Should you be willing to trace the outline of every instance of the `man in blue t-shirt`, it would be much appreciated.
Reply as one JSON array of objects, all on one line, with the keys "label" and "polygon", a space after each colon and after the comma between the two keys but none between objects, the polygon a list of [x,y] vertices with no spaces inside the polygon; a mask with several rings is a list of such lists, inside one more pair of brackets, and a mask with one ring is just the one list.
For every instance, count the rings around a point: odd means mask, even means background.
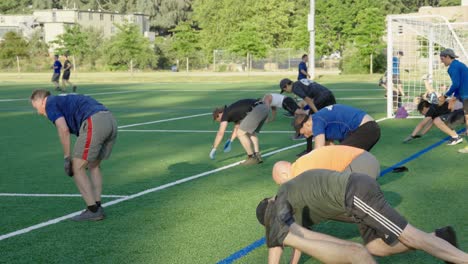
[{"label": "man in blue t-shirt", "polygon": [[54,83],[56,92],[61,90],[60,87],[59,82],[62,65],[59,59],[59,57],[58,55],[54,55],[54,63],[52,67],[54,71],[53,70],[53,75],[51,81]]},{"label": "man in blue t-shirt", "polygon": [[295,117],[294,126],[296,132],[300,133],[307,137],[315,136],[315,144],[314,148],[319,148],[328,144],[332,144],[335,140],[340,142],[340,144],[360,148],[368,151],[376,144],[380,137],[380,128],[371,116],[359,109],[345,105],[335,104],[323,108],[309,117],[306,115],[299,115]]},{"label": "man in blue t-shirt", "polygon": [[[445,94],[445,97],[454,96],[458,99],[463,103],[463,108],[465,116],[466,127],[468,128],[468,67],[464,64],[455,58],[459,58],[457,57],[452,49],[444,49],[440,54],[440,58],[442,62],[446,66],[448,66],[448,73],[451,79],[452,83],[449,89]],[[459,150],[460,153],[468,153],[468,147]]]},{"label": "man in blue t-shirt", "polygon": [[[87,205],[87,209],[80,214],[72,218],[72,220],[79,221],[95,221],[104,219],[104,211],[101,205],[102,181],[102,176],[100,168],[101,161],[109,158],[117,136],[117,124],[112,114],[108,111],[106,107],[92,98],[87,96],[74,94],[54,96],[47,90],[34,90],[30,98],[33,107],[37,110],[38,114],[46,116],[51,122],[55,124],[63,149],[64,159],[64,168],[67,175],[74,176],[75,183]],[[77,136],[72,155],[70,147],[70,133]],[[85,169],[88,168],[91,177],[89,179]]]},{"label": "man in blue t-shirt", "polygon": [[309,55],[305,54],[302,57],[302,61],[299,63],[298,68],[298,81],[302,80],[303,79],[310,79],[311,77],[309,73],[308,72],[307,64],[306,64],[308,60],[308,56]]}]

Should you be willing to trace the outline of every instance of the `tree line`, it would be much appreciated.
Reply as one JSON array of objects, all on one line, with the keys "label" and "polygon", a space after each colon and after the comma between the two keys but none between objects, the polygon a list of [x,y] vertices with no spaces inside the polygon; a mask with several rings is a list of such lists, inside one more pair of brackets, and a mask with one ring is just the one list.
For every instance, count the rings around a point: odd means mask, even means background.
[{"label": "tree line", "polygon": [[[270,50],[278,48],[290,48],[307,50],[309,45],[309,34],[307,28],[307,21],[310,0],[71,0],[1,0],[0,5],[0,13],[10,14],[31,12],[36,9],[61,8],[72,8],[113,11],[124,13],[140,12],[149,15],[151,30],[158,33],[155,43],[152,45],[138,33],[136,28],[130,24],[118,25],[119,33],[106,41],[100,32],[89,28],[82,28],[78,26],[70,27],[54,42],[61,48],[57,51],[71,54],[81,63],[90,67],[103,67],[107,69],[125,69],[129,67],[158,69],[166,68],[177,60],[190,59],[191,63],[202,65],[212,59],[213,50],[220,49],[227,50],[242,56],[249,54],[259,58],[265,57]],[[371,64],[369,58],[373,58],[374,71],[381,71],[385,66],[383,51],[385,47],[382,37],[385,32],[385,18],[387,14],[398,14],[416,12],[420,6],[444,6],[459,5],[459,0],[315,0],[316,57],[338,52],[343,56],[342,70],[346,72],[367,72]],[[11,50],[17,48],[16,54],[33,57],[43,53],[39,39],[18,40],[18,36],[9,36],[0,45],[0,60],[5,64],[5,58],[16,52]],[[21,45],[10,45],[9,41],[23,41]],[[4,49],[5,44],[11,48]],[[34,45],[36,50],[30,50]]]}]

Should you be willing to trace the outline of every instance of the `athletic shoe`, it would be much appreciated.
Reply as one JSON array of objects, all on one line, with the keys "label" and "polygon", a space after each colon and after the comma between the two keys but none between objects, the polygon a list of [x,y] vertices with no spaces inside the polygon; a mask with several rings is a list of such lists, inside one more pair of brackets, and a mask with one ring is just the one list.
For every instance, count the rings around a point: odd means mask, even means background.
[{"label": "athletic shoe", "polygon": [[285,223],[289,222],[293,219],[291,214],[292,210],[291,205],[287,201],[281,202],[277,200],[274,204],[270,205],[267,209],[265,213],[266,240],[267,247],[273,247],[282,246],[285,238],[289,232],[289,225]]},{"label": "athletic shoe", "polygon": [[261,156],[260,152],[257,152],[254,154],[258,161],[258,163],[263,163],[263,160]]},{"label": "athletic shoe", "polygon": [[75,87],[74,85],[72,88],[73,93],[75,93],[77,89],[76,85]]},{"label": "athletic shoe", "polygon": [[242,165],[250,165],[259,164],[260,162],[256,156],[251,156],[253,157],[248,157],[245,161],[240,164]]},{"label": "athletic shoe", "polygon": [[463,148],[458,150],[459,153],[464,153],[464,154],[468,153],[468,146],[467,146]]},{"label": "athletic shoe", "polygon": [[450,139],[448,141],[447,145],[455,145],[461,143],[463,140],[463,138],[459,136],[457,136],[457,138],[450,137]]},{"label": "athletic shoe", "polygon": [[304,140],[305,138],[305,136],[301,134],[296,135],[298,134],[295,135],[291,137],[293,141],[294,140]]},{"label": "athletic shoe", "polygon": [[84,211],[79,215],[72,217],[71,220],[76,221],[96,221],[103,220],[104,218],[104,209],[103,211],[102,207],[99,207],[97,211],[94,213],[91,211],[87,209]]},{"label": "athletic shoe", "polygon": [[[453,228],[454,227],[448,226],[447,226],[435,230],[435,235],[440,238],[448,242],[455,247],[458,248],[458,245],[456,237],[456,233]],[[453,263],[451,262],[445,261],[445,263],[449,263],[447,264]]]}]

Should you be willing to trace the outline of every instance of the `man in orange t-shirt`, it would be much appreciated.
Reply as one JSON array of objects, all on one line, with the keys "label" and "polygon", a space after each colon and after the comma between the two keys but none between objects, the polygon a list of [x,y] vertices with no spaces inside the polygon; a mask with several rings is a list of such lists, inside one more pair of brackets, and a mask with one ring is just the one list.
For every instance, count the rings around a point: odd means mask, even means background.
[{"label": "man in orange t-shirt", "polygon": [[343,145],[330,145],[319,148],[297,159],[296,162],[292,163],[285,161],[276,162],[273,168],[272,177],[277,184],[281,184],[299,175],[305,171],[316,169],[327,169],[341,172],[346,171],[356,172],[365,174],[375,179],[380,175],[380,165],[375,156],[364,150],[359,148]]}]

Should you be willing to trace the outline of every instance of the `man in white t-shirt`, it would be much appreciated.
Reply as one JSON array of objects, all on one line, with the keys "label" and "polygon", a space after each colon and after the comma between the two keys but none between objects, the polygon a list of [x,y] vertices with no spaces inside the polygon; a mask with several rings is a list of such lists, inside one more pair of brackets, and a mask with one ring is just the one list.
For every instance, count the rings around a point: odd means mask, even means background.
[{"label": "man in white t-shirt", "polygon": [[293,99],[284,95],[276,93],[265,94],[262,100],[264,104],[271,108],[271,114],[267,121],[269,122],[274,121],[276,116],[276,112],[278,108],[282,108],[292,115],[299,114],[306,114],[307,112],[301,109],[306,103],[303,101],[299,102],[299,104]]}]

